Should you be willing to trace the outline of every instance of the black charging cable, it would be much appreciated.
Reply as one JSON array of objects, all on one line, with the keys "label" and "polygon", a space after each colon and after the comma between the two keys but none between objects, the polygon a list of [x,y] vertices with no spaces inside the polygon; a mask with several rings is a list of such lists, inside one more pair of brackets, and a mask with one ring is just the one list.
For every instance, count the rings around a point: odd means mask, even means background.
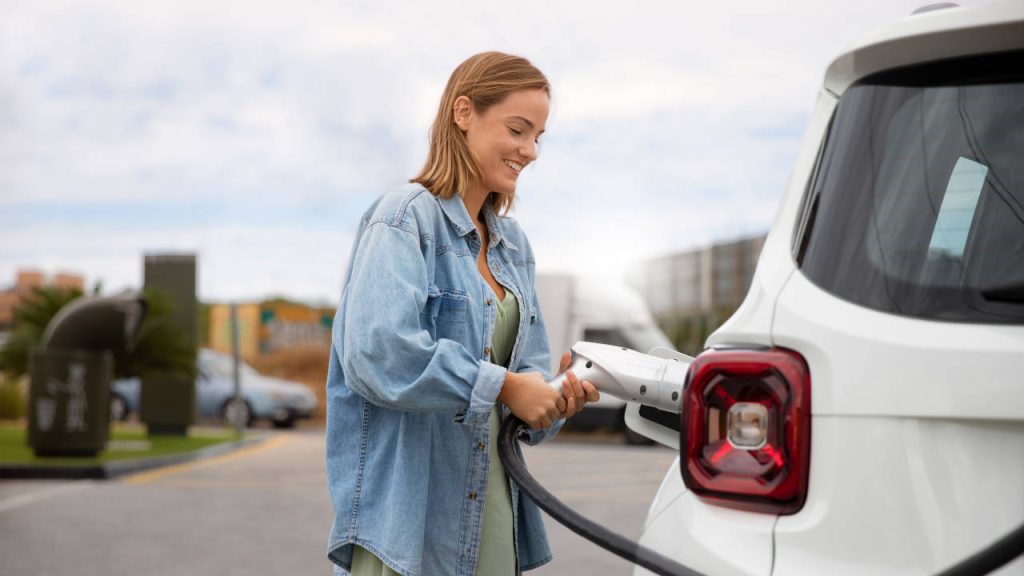
[{"label": "black charging cable", "polygon": [[[520,419],[511,415],[504,420],[499,433],[499,456],[507,474],[538,506],[557,521],[591,542],[629,561],[645,568],[661,576],[704,576],[698,572],[641,545],[577,513],[545,489],[528,471],[516,451],[517,433],[526,426]],[[942,576],[978,576],[987,574],[1003,566],[1024,553],[1024,524],[987,547],[937,575]]]},{"label": "black charging cable", "polygon": [[988,574],[1013,560],[1024,553],[1024,523],[1009,533],[989,546],[940,573],[936,576],[971,576]]},{"label": "black charging cable", "polygon": [[517,432],[524,425],[520,419],[510,415],[503,421],[499,438],[499,456],[507,474],[538,506],[557,521],[581,536],[603,548],[629,561],[645,568],[661,576],[703,576],[702,574],[639,544],[579,514],[560,501],[531,476],[523,462],[518,458],[515,447]]}]

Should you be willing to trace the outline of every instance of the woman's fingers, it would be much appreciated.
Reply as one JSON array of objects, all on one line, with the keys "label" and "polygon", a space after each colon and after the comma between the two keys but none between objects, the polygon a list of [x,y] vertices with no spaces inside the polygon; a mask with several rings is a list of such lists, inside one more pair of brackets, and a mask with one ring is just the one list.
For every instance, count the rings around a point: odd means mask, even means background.
[{"label": "woman's fingers", "polygon": [[588,402],[595,402],[599,400],[600,394],[594,385],[589,381],[584,380],[581,384],[582,387],[585,392],[586,400]]},{"label": "woman's fingers", "polygon": [[570,418],[578,413],[577,406],[574,396],[568,396],[566,399],[566,410],[564,414],[564,418]]},{"label": "woman's fingers", "polygon": [[[571,402],[571,408],[567,408],[565,415],[566,418],[570,417],[581,411],[588,400],[590,395],[583,384],[572,371],[568,371],[565,380],[563,380],[562,391],[567,403]],[[596,390],[588,381],[587,383],[596,396]]]},{"label": "woman's fingers", "polygon": [[561,356],[559,368],[559,372],[563,372],[568,369],[571,361],[571,356],[570,352],[566,351]]},{"label": "woman's fingers", "polygon": [[562,381],[562,395],[566,403],[566,409],[563,413],[563,417],[568,418],[575,414],[575,408],[576,404],[570,383],[567,379]]},{"label": "woman's fingers", "polygon": [[553,408],[548,410],[547,415],[552,422],[564,417],[566,410],[566,400],[560,394]]},{"label": "woman's fingers", "polygon": [[581,410],[586,401],[586,393],[580,381],[572,371],[567,373],[567,380],[570,386],[570,395],[575,397],[577,405]]},{"label": "woman's fingers", "polygon": [[[579,413],[587,402],[598,397],[597,391],[590,382],[581,380],[570,370],[563,381],[561,391],[552,389],[539,373],[509,374],[498,398],[516,415],[529,425],[532,430],[548,428],[557,420],[571,417]],[[563,366],[568,364],[569,354],[565,353],[562,358]]]}]

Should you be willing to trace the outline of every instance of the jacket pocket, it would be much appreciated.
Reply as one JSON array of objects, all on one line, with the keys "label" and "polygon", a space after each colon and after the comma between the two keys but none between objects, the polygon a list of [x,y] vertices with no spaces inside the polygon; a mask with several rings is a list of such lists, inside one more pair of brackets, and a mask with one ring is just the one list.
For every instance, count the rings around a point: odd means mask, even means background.
[{"label": "jacket pocket", "polygon": [[431,334],[436,341],[443,338],[465,344],[469,301],[468,295],[459,291],[440,288],[431,284],[428,289],[427,305],[424,312]]}]

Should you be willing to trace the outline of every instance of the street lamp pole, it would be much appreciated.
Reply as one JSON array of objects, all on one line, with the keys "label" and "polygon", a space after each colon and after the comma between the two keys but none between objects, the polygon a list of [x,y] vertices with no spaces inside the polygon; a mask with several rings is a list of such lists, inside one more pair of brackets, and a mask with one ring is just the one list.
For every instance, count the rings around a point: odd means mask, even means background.
[{"label": "street lamp pole", "polygon": [[243,415],[246,411],[241,409],[244,407],[244,400],[241,395],[240,384],[240,364],[238,322],[237,304],[232,302],[230,306],[231,343],[233,360],[232,365],[233,395],[232,403],[235,409],[230,411],[232,423],[237,433],[240,437],[247,422],[243,422]]}]

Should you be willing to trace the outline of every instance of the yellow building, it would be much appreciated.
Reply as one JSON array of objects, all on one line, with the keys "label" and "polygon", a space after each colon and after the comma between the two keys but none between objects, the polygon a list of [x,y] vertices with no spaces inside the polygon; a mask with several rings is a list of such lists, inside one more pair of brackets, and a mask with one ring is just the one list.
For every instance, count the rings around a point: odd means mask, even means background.
[{"label": "yellow building", "polygon": [[[239,354],[243,359],[252,361],[259,353],[260,304],[237,304]],[[209,317],[209,348],[227,353],[232,353],[232,338],[230,304],[215,304],[210,306]]]},{"label": "yellow building", "polygon": [[[329,346],[334,309],[312,307],[283,300],[272,300],[261,303],[241,304],[237,306],[240,356],[250,361],[261,355],[287,348],[310,346]],[[209,346],[215,350],[231,353],[230,304],[214,304],[210,306]]]}]

